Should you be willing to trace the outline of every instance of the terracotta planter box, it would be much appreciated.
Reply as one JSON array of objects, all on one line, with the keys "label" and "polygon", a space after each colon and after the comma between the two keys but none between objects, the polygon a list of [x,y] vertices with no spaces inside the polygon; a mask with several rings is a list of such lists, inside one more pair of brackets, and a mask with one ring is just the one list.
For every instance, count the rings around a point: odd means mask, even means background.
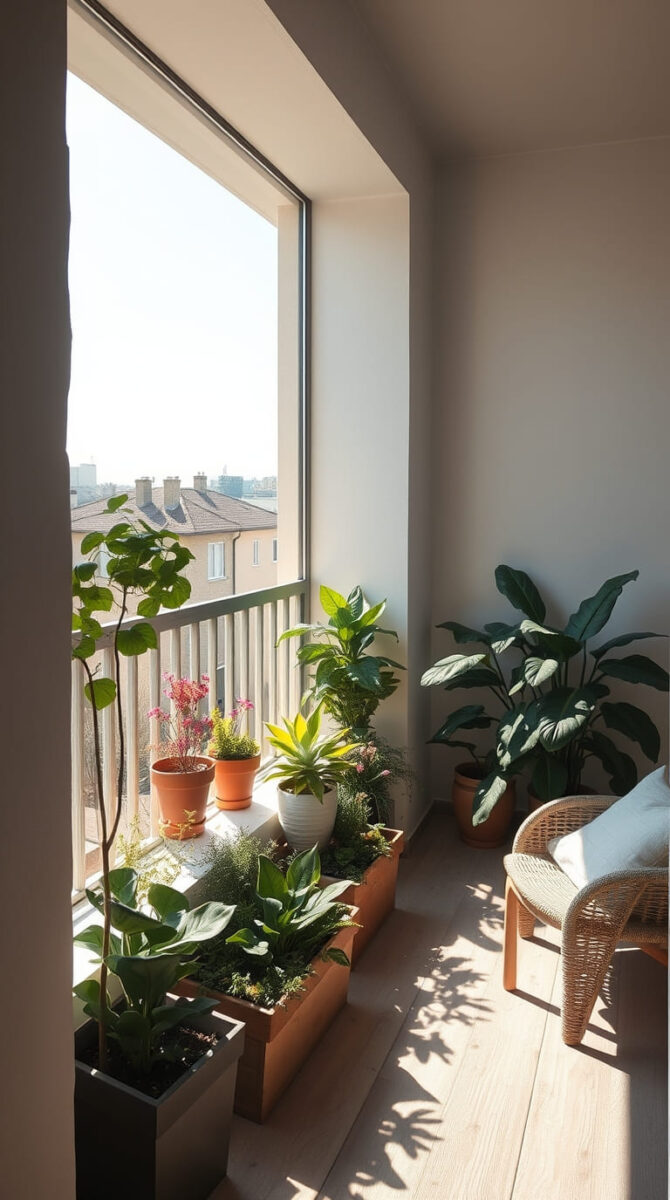
[{"label": "terracotta planter box", "polygon": [[[369,942],[394,908],[399,859],[404,847],[404,831],[383,828],[383,833],[392,850],[392,856],[379,858],[368,868],[359,884],[354,884],[344,892],[341,898],[343,902],[357,907],[358,913],[357,921],[361,927],[356,931],[352,955],[352,965],[355,965]],[[325,885],[336,881],[334,877],[322,876],[321,882]]]},{"label": "terracotta planter box", "polygon": [[[350,969],[317,956],[311,963],[315,973],[304,981],[305,990],[288,1001],[285,1007],[263,1008],[237,998],[199,986],[194,980],[183,980],[179,990],[190,996],[206,993],[219,1001],[217,1011],[235,1020],[244,1022],[246,1027],[245,1048],[239,1063],[235,1093],[234,1108],[237,1113],[257,1122],[263,1122],[346,1001],[350,974]],[[327,947],[338,947],[351,957],[355,928],[347,928],[340,931],[327,943]],[[351,918],[358,920],[355,910]]]},{"label": "terracotta planter box", "polygon": [[[95,1197],[104,1200],[185,1200],[206,1200],[226,1172],[237,1064],[245,1041],[242,1023],[214,1014],[194,1017],[189,1023],[195,1028],[219,1034],[219,1042],[156,1100],[75,1059],[75,1135],[78,1199],[85,1200]],[[97,1039],[97,1026],[90,1020],[75,1033],[75,1056]]]}]

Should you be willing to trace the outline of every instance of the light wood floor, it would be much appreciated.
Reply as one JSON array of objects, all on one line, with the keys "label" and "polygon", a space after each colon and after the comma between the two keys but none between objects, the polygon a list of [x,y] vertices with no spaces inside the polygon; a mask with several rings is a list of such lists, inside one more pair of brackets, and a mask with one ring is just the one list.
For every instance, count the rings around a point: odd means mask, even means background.
[{"label": "light wood floor", "polygon": [[666,1086],[666,970],[637,950],[620,950],[581,1049],[566,1048],[560,1040],[560,974],[555,932],[540,928],[534,941],[519,944],[519,991],[505,994],[501,984],[503,870],[500,851],[472,851],[459,842],[449,810],[435,810],[401,863],[397,908],[361,959],[352,977],[348,1003],[264,1127],[235,1117],[228,1176],[213,1195],[215,1200],[508,1200],[665,1200],[667,1127]]}]

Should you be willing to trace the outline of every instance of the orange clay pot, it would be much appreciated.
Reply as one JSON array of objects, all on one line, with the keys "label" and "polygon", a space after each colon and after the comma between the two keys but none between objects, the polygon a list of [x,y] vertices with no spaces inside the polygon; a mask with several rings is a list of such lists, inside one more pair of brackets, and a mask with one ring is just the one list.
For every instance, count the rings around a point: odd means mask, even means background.
[{"label": "orange clay pot", "polygon": [[476,826],[472,825],[472,807],[474,795],[482,779],[473,765],[466,763],[458,765],[455,769],[452,790],[452,801],[462,840],[472,847],[484,849],[498,847],[506,842],[514,813],[516,797],[515,781],[511,780],[486,821]]},{"label": "orange clay pot", "polygon": [[237,810],[249,807],[251,803],[255,777],[260,765],[261,756],[259,755],[243,759],[216,759],[214,781],[215,801],[218,808],[225,811]]},{"label": "orange clay pot", "polygon": [[161,834],[175,840],[184,840],[201,836],[204,830],[210,786],[214,778],[215,762],[207,756],[193,756],[193,762],[198,769],[187,772],[179,771],[177,758],[158,759],[151,767],[151,781],[157,792],[161,821]]}]

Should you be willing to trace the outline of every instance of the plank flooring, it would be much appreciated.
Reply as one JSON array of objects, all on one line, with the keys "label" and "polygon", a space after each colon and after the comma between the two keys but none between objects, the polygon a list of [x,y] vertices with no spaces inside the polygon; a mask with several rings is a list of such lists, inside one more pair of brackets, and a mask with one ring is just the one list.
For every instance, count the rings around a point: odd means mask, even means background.
[{"label": "plank flooring", "polygon": [[618,951],[581,1048],[565,1048],[560,1037],[560,972],[557,933],[538,926],[534,940],[519,944],[518,992],[507,993],[502,989],[501,955],[504,882],[501,851],[473,851],[459,841],[449,808],[436,808],[401,863],[396,910],[362,956],[350,982],[349,1001],[264,1126],[234,1119],[228,1176],[210,1200],[536,1200],[665,1200],[667,1147],[667,971],[633,948]]}]

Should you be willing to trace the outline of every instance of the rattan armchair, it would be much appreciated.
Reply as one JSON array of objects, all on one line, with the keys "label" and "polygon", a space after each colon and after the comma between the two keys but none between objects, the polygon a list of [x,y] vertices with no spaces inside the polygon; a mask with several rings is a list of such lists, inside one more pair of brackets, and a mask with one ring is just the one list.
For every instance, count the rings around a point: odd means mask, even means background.
[{"label": "rattan armchair", "polygon": [[536,920],[560,929],[563,987],[562,1010],[562,1039],[567,1045],[580,1044],[615,948],[620,941],[632,942],[667,964],[668,868],[640,869],[610,873],[578,890],[548,854],[547,845],[552,838],[571,832],[590,822],[617,799],[611,796],[568,797],[550,802],[524,820],[515,838],[512,853],[505,857],[506,885],[503,985],[507,991],[516,988],[517,934],[526,939],[532,936]]}]

